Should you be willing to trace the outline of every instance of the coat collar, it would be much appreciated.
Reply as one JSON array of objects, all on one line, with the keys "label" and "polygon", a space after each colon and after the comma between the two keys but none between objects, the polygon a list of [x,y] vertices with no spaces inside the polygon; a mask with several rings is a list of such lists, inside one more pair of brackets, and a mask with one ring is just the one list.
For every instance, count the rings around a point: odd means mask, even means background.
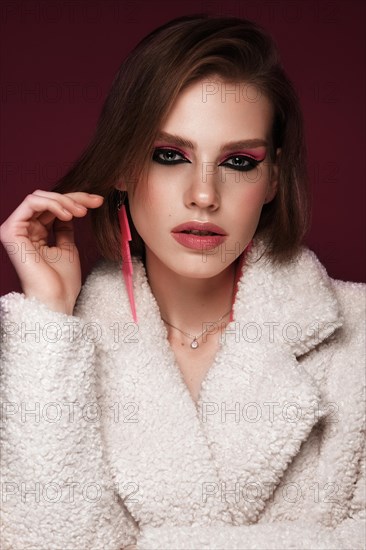
[{"label": "coat collar", "polygon": [[[256,332],[269,341],[275,340],[289,346],[297,357],[310,351],[342,325],[343,321],[332,283],[324,267],[313,252],[303,246],[293,261],[279,265],[273,263],[266,252],[266,246],[263,240],[256,238],[245,260],[242,275],[238,284],[238,291],[234,306],[234,318],[242,322],[252,321],[260,326],[252,326],[252,339]],[[249,327],[244,332],[250,341]]]},{"label": "coat collar", "polygon": [[[110,328],[114,320],[124,327],[130,318],[128,299],[120,273],[120,267],[105,265],[98,268],[87,286],[98,297],[100,322],[106,326],[104,344],[106,353],[113,351],[113,362],[105,361],[99,371],[101,399],[108,398],[108,402],[133,402],[138,404],[139,421],[135,424],[120,426],[111,421],[104,429],[113,472],[130,513],[141,523],[186,522],[218,519],[233,524],[251,523],[256,520],[293,459],[323,413],[322,394],[316,383],[305,371],[295,358],[309,351],[332,334],[342,323],[330,279],[313,253],[304,248],[294,261],[282,266],[275,266],[266,255],[263,243],[257,240],[247,256],[239,283],[234,306],[234,319],[227,327],[215,360],[203,382],[198,403],[194,403],[186,386],[167,339],[167,333],[141,262],[136,262],[134,268],[134,288],[139,325],[135,340],[113,337]],[[140,501],[129,501],[130,485],[124,490],[126,479],[139,488]]]},{"label": "coat collar", "polygon": [[[291,348],[296,357],[305,354],[331,335],[337,329],[342,326],[343,322],[335,292],[332,287],[332,280],[314,253],[305,247],[301,248],[297,256],[290,262],[278,265],[272,262],[266,251],[266,243],[258,237],[253,239],[253,244],[243,263],[241,274],[237,283],[237,290],[233,309],[235,322],[241,323],[240,329],[242,339],[253,341],[257,338],[280,341]],[[139,294],[140,307],[137,313],[139,324],[144,322],[144,317],[147,309],[152,309],[157,313],[157,305],[148,283],[145,269],[141,260],[134,258],[133,286],[135,294]],[[123,281],[119,279],[120,264],[102,261],[94,270],[89,282],[96,286],[101,272],[113,274],[118,285],[118,294],[122,300],[120,311],[129,319],[133,321],[128,307],[129,302]],[[156,319],[159,333],[165,334],[162,323]],[[116,305],[112,300],[111,309]],[[234,325],[236,331],[239,326]]]},{"label": "coat collar", "polygon": [[[237,283],[237,290],[233,307],[233,321],[228,327],[227,334],[236,334],[235,339],[247,340],[253,343],[259,339],[289,347],[297,358],[317,346],[343,324],[338,302],[332,286],[332,281],[314,253],[303,246],[297,256],[290,262],[278,265],[272,262],[266,251],[265,241],[256,237],[242,265],[241,275]],[[134,273],[134,293],[143,291],[140,300],[140,309],[137,314],[143,324],[146,308],[151,306],[155,314],[154,320],[160,334],[166,334],[161,321],[157,318],[158,308],[150,288],[143,263],[139,260],[135,260]],[[123,284],[124,309],[128,316],[128,298]]]}]

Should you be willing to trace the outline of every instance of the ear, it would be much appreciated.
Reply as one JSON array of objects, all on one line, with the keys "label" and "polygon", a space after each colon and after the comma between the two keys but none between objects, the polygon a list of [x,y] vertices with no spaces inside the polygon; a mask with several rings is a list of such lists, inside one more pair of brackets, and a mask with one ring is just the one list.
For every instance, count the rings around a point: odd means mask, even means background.
[{"label": "ear", "polygon": [[127,191],[127,186],[124,180],[120,179],[115,185],[115,188],[120,191]]},{"label": "ear", "polygon": [[278,182],[280,166],[280,161],[281,149],[277,147],[276,154],[276,158],[270,169],[270,180],[264,203],[265,204],[271,202],[274,198],[277,192],[278,186]]}]

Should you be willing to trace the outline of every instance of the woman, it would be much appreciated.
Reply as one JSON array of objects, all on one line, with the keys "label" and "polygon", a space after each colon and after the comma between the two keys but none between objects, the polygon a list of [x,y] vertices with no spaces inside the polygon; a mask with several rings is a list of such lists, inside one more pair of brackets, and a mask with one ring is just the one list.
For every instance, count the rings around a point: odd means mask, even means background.
[{"label": "woman", "polygon": [[[331,280],[313,253],[301,245],[308,219],[303,128],[297,96],[280,65],[272,42],[255,24],[241,19],[198,16],[178,18],[155,30],[138,45],[121,66],[101,114],[94,140],[52,192],[38,190],[28,196],[2,225],[2,242],[16,244],[18,253],[10,255],[25,292],[2,297],[4,335],[2,388],[4,397],[3,474],[3,542],[6,548],[175,548],[363,548],[364,418],[362,375],[362,285]],[[72,218],[84,216],[91,209],[96,240],[105,259],[96,266],[81,290],[79,260],[73,237]],[[47,245],[51,227],[55,234],[55,247]],[[133,237],[129,259],[129,226]]]}]

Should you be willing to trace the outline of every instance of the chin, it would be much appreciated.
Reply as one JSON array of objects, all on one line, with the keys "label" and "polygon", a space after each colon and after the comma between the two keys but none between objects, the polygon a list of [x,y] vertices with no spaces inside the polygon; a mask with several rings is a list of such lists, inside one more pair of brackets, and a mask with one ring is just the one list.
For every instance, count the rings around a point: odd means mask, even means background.
[{"label": "chin", "polygon": [[214,250],[207,252],[201,250],[192,251],[170,247],[163,248],[164,254],[161,249],[155,250],[146,245],[146,255],[150,256],[151,264],[155,266],[154,268],[160,270],[168,270],[179,276],[195,279],[208,279],[216,276],[225,271],[237,258],[241,254],[241,249],[236,250],[235,257],[233,253],[227,255],[226,260],[223,259],[222,251],[220,247]]},{"label": "chin", "polygon": [[223,263],[219,256],[215,261],[213,257],[208,257],[207,261],[203,261],[201,254],[196,256],[197,257],[187,260],[179,260],[173,263],[169,262],[166,266],[175,273],[180,276],[195,279],[208,279],[217,276],[228,268],[232,262]]}]

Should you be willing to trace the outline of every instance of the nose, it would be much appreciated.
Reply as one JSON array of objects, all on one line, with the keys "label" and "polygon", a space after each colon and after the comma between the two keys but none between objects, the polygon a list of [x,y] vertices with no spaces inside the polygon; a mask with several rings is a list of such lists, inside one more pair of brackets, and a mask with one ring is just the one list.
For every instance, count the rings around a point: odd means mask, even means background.
[{"label": "nose", "polygon": [[218,209],[220,205],[220,197],[218,187],[218,168],[213,164],[203,163],[199,166],[197,166],[197,171],[193,176],[191,173],[191,179],[186,191],[184,199],[185,205],[189,208],[197,207],[201,209],[207,209],[211,211],[214,211]]}]

